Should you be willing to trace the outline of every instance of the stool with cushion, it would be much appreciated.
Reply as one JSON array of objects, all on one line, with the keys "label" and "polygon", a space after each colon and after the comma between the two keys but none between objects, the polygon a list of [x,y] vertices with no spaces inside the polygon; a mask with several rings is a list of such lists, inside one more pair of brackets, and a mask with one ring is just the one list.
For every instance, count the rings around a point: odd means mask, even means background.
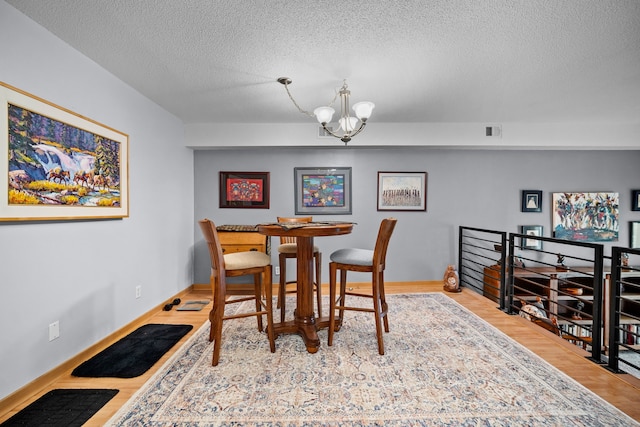
[{"label": "stool with cushion", "polygon": [[[281,321],[284,322],[286,310],[286,293],[296,293],[295,289],[288,290],[286,286],[297,282],[295,281],[286,281],[286,269],[287,259],[295,259],[297,255],[296,237],[280,236],[280,244],[278,248],[279,255],[280,277],[277,307],[280,309]],[[318,248],[314,245],[313,253],[315,264],[315,274],[314,287],[316,291],[318,312],[318,317],[322,317],[321,292],[321,261],[322,255]],[[278,223],[308,223],[312,222],[312,216],[307,217],[277,217]]]},{"label": "stool with cushion", "polygon": [[[386,255],[389,242],[397,221],[395,218],[388,218],[381,222],[374,250],[351,248],[340,249],[330,254],[330,312],[328,338],[328,345],[332,346],[334,333],[340,329],[343,323],[345,310],[361,311],[374,313],[379,354],[384,355],[384,348],[382,326],[383,322],[385,332],[389,332],[389,327],[387,314],[388,308],[385,297],[384,284],[384,275]],[[347,291],[347,271],[372,273],[372,294],[365,294],[353,291]],[[347,306],[346,295],[358,297],[373,299],[373,308],[367,308]],[[336,274],[340,269],[340,286],[339,295],[336,299]],[[336,310],[340,311],[337,324],[335,314]]]},{"label": "stool with cushion", "polygon": [[[267,333],[271,352],[275,352],[275,341],[273,325],[272,294],[272,273],[271,258],[267,254],[255,251],[239,252],[223,255],[215,224],[207,219],[198,221],[208,246],[211,262],[211,269],[210,282],[213,294],[213,306],[209,316],[211,324],[209,340],[214,342],[212,365],[216,366],[219,361],[222,330],[222,323],[226,320],[256,316],[259,330],[263,330],[262,316],[266,314],[267,322]],[[255,300],[255,311],[246,312],[225,316],[225,308],[227,304],[233,304]],[[249,290],[238,284],[227,284],[226,278],[244,276],[253,275],[253,287]],[[264,282],[265,300],[262,299]],[[230,296],[241,296],[238,298],[227,298]]]}]

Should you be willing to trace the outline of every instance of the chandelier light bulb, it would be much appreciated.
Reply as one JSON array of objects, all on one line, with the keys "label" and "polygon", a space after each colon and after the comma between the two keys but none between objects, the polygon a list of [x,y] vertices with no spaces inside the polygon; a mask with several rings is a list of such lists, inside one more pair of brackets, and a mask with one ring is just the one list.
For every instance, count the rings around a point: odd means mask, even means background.
[{"label": "chandelier light bulb", "polygon": [[343,117],[339,119],[339,124],[341,129],[345,132],[350,133],[354,131],[357,128],[358,120],[356,117]]},{"label": "chandelier light bulb", "polygon": [[364,101],[363,102],[359,102],[353,105],[353,110],[358,118],[362,120],[367,120],[371,116],[372,112],[375,107],[375,103]]},{"label": "chandelier light bulb", "polygon": [[314,110],[314,114],[319,123],[330,123],[335,112],[333,108],[324,106],[326,107],[319,107]]}]

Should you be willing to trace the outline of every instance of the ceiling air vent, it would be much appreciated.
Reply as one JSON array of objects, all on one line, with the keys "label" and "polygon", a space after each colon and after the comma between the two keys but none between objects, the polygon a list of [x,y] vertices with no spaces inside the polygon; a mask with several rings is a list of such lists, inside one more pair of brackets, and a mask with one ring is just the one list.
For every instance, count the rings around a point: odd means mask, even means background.
[{"label": "ceiling air vent", "polygon": [[[318,129],[318,137],[323,138],[332,138],[332,134],[331,136],[322,126],[319,126]],[[333,132],[333,127],[329,126],[327,126],[328,129]]]},{"label": "ceiling air vent", "polygon": [[502,131],[501,126],[486,126],[485,129],[485,136],[490,137],[501,137],[502,135]]}]

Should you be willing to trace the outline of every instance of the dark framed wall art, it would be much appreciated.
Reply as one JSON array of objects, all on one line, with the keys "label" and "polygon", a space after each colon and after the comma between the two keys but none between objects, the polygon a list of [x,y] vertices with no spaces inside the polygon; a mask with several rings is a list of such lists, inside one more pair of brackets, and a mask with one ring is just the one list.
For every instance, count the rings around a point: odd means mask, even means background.
[{"label": "dark framed wall art", "polygon": [[632,190],[631,201],[631,207],[632,211],[640,211],[640,190]]},{"label": "dark framed wall art", "polygon": [[97,219],[108,218],[123,218],[129,216],[129,192],[128,135],[13,87],[0,82],[0,204],[0,221]]},{"label": "dark framed wall art", "polygon": [[294,171],[295,193],[295,214],[309,214],[313,215],[332,214],[352,214],[351,197],[351,190],[352,186],[351,177],[352,167],[295,167]]},{"label": "dark framed wall art", "polygon": [[629,247],[632,248],[636,249],[640,248],[640,221],[631,221],[630,224],[630,239]]},{"label": "dark framed wall art", "polygon": [[521,212],[542,212],[542,191],[536,190],[522,190],[521,199]]},{"label": "dark framed wall art", "polygon": [[[543,232],[543,227],[540,225],[524,225],[519,228],[521,228],[520,233],[525,235],[541,237]],[[542,250],[542,242],[541,240],[526,238],[521,238],[521,249],[529,249]]]},{"label": "dark framed wall art", "polygon": [[231,172],[221,171],[219,175],[219,186],[220,208],[245,208],[268,209],[270,200],[269,177],[269,172]]},{"label": "dark framed wall art", "polygon": [[427,207],[426,203],[427,195],[427,172],[378,172],[377,211],[426,211]]}]

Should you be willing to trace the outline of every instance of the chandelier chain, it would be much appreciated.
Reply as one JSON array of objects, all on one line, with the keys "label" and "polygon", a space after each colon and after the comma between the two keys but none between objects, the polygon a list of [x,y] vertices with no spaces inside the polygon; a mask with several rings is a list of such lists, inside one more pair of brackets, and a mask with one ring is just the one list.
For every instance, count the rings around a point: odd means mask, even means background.
[{"label": "chandelier chain", "polygon": [[284,84],[286,91],[290,99],[296,108],[302,113],[307,115],[312,118],[315,116],[311,113],[301,108],[297,102],[295,101],[290,92],[288,88],[288,83],[284,81],[283,85]]},{"label": "chandelier chain", "polygon": [[[297,109],[302,113],[312,118],[316,117],[315,116],[314,114],[301,108],[300,106],[295,100],[292,96],[288,88],[288,84],[285,80],[282,85],[284,85],[289,98]],[[327,105],[330,107],[334,104],[340,92],[336,91],[335,95],[331,102]],[[345,86],[346,84],[346,79],[345,81]]]}]

